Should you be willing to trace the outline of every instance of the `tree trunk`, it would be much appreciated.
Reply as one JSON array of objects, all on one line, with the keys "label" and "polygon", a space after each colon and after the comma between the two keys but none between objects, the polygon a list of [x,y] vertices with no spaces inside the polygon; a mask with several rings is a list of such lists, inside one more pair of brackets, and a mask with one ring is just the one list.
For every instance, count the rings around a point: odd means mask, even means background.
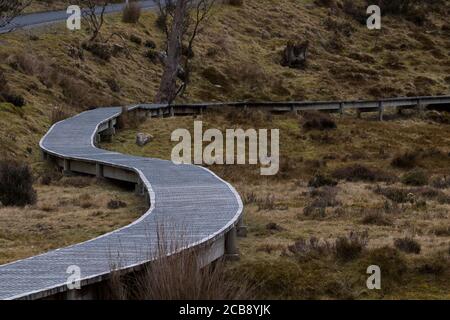
[{"label": "tree trunk", "polygon": [[177,86],[176,82],[179,65],[182,53],[182,43],[184,22],[187,12],[187,5],[190,0],[179,0],[176,5],[172,27],[168,41],[167,57],[164,64],[164,69],[160,84],[159,90],[155,99],[155,103],[166,103],[171,104],[176,97],[177,93]]}]

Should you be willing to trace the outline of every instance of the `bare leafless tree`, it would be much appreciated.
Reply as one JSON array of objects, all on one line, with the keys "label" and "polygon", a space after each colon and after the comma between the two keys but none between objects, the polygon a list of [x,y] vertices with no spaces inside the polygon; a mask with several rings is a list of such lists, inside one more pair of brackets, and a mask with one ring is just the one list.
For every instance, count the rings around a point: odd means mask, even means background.
[{"label": "bare leafless tree", "polygon": [[167,56],[164,62],[164,69],[160,84],[160,87],[156,97],[156,103],[167,103],[171,104],[177,95],[177,75],[179,70],[179,66],[182,53],[182,46],[184,25],[190,0],[178,0],[175,9],[171,29],[167,43]]},{"label": "bare leafless tree", "polygon": [[17,16],[31,3],[31,0],[0,0],[0,28],[4,27],[10,23]]},{"label": "bare leafless tree", "polygon": [[106,0],[77,0],[77,4],[82,8],[82,14],[83,18],[87,21],[88,25],[88,29],[90,33],[90,37],[89,41],[93,41],[97,39],[100,33],[102,27],[104,23],[104,16],[106,8],[110,1]]},{"label": "bare leafless tree", "polygon": [[[179,0],[178,2],[173,0],[156,0],[159,9],[158,24],[166,34],[167,39],[166,46],[167,56],[164,62],[164,70],[159,90],[155,100],[158,103],[172,103],[178,95],[184,92],[189,82],[189,75],[191,70],[190,61],[193,55],[194,44],[197,37],[202,30],[208,19],[211,15],[212,9],[217,0]],[[187,43],[186,48],[186,57],[182,60],[183,43]],[[181,78],[181,85],[177,87],[177,78]]]}]

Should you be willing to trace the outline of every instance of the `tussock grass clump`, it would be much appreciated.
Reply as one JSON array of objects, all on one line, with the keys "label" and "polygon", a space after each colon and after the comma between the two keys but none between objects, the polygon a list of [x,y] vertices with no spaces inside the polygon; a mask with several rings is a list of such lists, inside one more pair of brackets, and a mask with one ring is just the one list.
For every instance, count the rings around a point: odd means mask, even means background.
[{"label": "tussock grass clump", "polygon": [[125,7],[122,13],[122,21],[125,23],[136,23],[139,21],[141,14],[141,8],[138,3],[132,2],[125,6]]},{"label": "tussock grass clump", "polygon": [[62,107],[61,106],[57,106],[52,109],[50,117],[50,122],[52,125],[56,123],[66,119],[69,117],[69,113]]},{"label": "tussock grass clump", "polygon": [[0,102],[7,102],[12,104],[17,107],[21,107],[25,105],[25,99],[20,95],[14,92],[12,92],[4,75],[1,69],[0,71]]},{"label": "tussock grass clump", "polygon": [[265,197],[257,200],[258,211],[273,210],[274,210],[277,208],[274,195],[268,195]]},{"label": "tussock grass clump", "polygon": [[308,205],[304,207],[303,212],[303,216],[315,219],[320,219],[326,217],[326,208],[331,207],[335,207],[341,204],[336,198],[337,194],[337,188],[327,186],[322,188],[312,190],[310,194],[313,199]]},{"label": "tussock grass clump", "polygon": [[389,226],[393,225],[393,223],[391,219],[384,214],[379,211],[374,211],[366,214],[361,221],[362,224],[370,225],[385,226]]},{"label": "tussock grass clump", "polygon": [[83,42],[82,44],[82,48],[90,52],[95,56],[105,61],[109,61],[111,59],[112,55],[112,50],[110,45],[103,43],[93,41],[95,42]]},{"label": "tussock grass clump", "polygon": [[142,271],[131,276],[121,277],[116,272],[110,284],[110,298],[115,299],[160,300],[225,300],[248,299],[252,297],[251,286],[247,284],[245,276],[240,274],[239,282],[232,278],[223,261],[218,261],[211,265],[204,266],[202,253],[201,249],[179,250],[185,246],[177,243],[173,240],[169,240],[161,229],[158,233],[157,251],[150,254],[151,262],[146,265]]},{"label": "tussock grass clump", "polygon": [[240,6],[244,5],[244,0],[226,0],[225,3],[233,6]]},{"label": "tussock grass clump", "polygon": [[416,166],[417,164],[418,156],[418,152],[414,151],[406,151],[406,152],[398,154],[392,159],[391,164],[392,166],[404,169],[410,169]]},{"label": "tussock grass clump", "polygon": [[319,173],[318,173],[309,181],[308,186],[310,187],[317,188],[325,186],[335,186],[339,183],[337,181],[326,175]]},{"label": "tussock grass clump", "polygon": [[121,208],[123,208],[127,207],[127,204],[124,202],[120,200],[115,199],[111,199],[107,204],[108,209],[113,209],[113,210]]},{"label": "tussock grass clump", "polygon": [[450,264],[450,257],[446,257],[443,253],[439,253],[437,254],[436,254],[431,257],[425,259],[420,262],[417,268],[417,271],[421,274],[427,274],[437,276],[441,276],[447,272],[449,264]]},{"label": "tussock grass clump", "polygon": [[315,258],[320,258],[324,256],[332,254],[334,251],[334,245],[328,241],[324,240],[320,240],[320,238],[312,237],[308,239],[300,239],[296,241],[293,245],[288,246],[288,250],[297,258],[301,260],[309,260]]},{"label": "tussock grass clump", "polygon": [[360,164],[352,165],[336,169],[332,174],[335,179],[344,180],[353,182],[362,181],[372,182],[377,181],[388,181],[388,182],[393,180],[392,175],[389,174],[380,170],[370,168]]},{"label": "tussock grass clump", "polygon": [[445,189],[450,187],[450,176],[444,176],[442,177],[433,177],[431,180],[431,186],[432,186],[439,189]]},{"label": "tussock grass clump", "polygon": [[58,185],[60,185],[66,187],[85,188],[92,185],[94,183],[94,179],[90,177],[80,176],[76,176],[72,177],[64,177],[58,181]]},{"label": "tussock grass clump", "polygon": [[440,237],[450,237],[450,226],[437,226],[439,227],[435,227],[432,231],[433,234]]},{"label": "tussock grass clump", "polygon": [[134,34],[131,34],[129,37],[130,41],[136,44],[141,45],[142,45],[143,40],[142,39],[142,38]]},{"label": "tussock grass clump", "polygon": [[420,254],[421,250],[421,246],[419,242],[416,240],[410,237],[406,237],[404,238],[399,238],[394,240],[394,245],[397,249],[406,253],[419,254]]},{"label": "tussock grass clump", "polygon": [[391,289],[394,284],[402,281],[405,275],[408,270],[407,266],[407,262],[403,256],[394,248],[387,246],[384,247],[368,250],[363,258],[360,263],[361,267],[365,272],[368,265],[375,265],[379,266],[382,271],[384,280],[382,286],[383,290],[387,290]]},{"label": "tussock grass clump", "polygon": [[425,171],[421,169],[416,169],[414,170],[409,172],[403,175],[401,179],[402,183],[407,185],[414,186],[423,186],[428,184],[429,180],[429,179]]},{"label": "tussock grass clump", "polygon": [[346,237],[340,237],[336,240],[335,247],[335,255],[337,259],[345,262],[353,260],[359,257],[367,246],[368,240],[368,231],[364,232],[352,232]]},{"label": "tussock grass clump", "polygon": [[396,203],[405,203],[409,201],[410,200],[409,196],[410,192],[406,189],[393,187],[388,187],[384,188],[379,186],[377,186],[375,190],[374,189],[375,193],[379,194],[384,196],[390,200]]},{"label": "tussock grass clump", "polygon": [[33,188],[33,177],[30,169],[28,165],[24,163],[20,163],[13,160],[2,160],[0,163],[0,202],[5,206],[18,206],[22,207],[29,204],[35,204],[37,199],[36,191]]},{"label": "tussock grass clump", "polygon": [[337,124],[331,117],[331,116],[325,113],[317,111],[309,111],[303,113],[301,123],[302,128],[307,131],[314,130],[332,130],[337,128]]},{"label": "tussock grass clump", "polygon": [[358,258],[366,247],[368,242],[368,233],[366,232],[358,233],[360,232],[352,232],[347,236],[343,236],[336,239],[334,243],[326,240],[321,240],[315,237],[312,237],[307,240],[303,239],[299,239],[292,245],[288,246],[288,250],[297,258],[303,261],[305,260],[318,259],[327,256],[334,256],[338,261],[347,262]]}]

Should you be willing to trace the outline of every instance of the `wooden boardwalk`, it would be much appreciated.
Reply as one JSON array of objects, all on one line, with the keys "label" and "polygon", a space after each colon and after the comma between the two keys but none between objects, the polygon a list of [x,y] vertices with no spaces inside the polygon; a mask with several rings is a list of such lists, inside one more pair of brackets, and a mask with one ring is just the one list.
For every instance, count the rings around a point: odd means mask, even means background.
[{"label": "wooden boardwalk", "polygon": [[82,286],[101,281],[111,272],[112,265],[119,265],[121,269],[128,269],[141,265],[153,258],[158,246],[157,231],[162,225],[165,234],[170,236],[169,241],[181,240],[185,247],[204,245],[213,247],[208,254],[207,260],[213,260],[223,255],[225,251],[224,244],[226,235],[238,222],[242,213],[242,202],[233,187],[205,168],[191,165],[176,165],[169,161],[131,156],[99,149],[93,143],[98,129],[102,124],[109,123],[121,113],[121,108],[112,107],[88,111],[54,125],[41,141],[41,147],[49,158],[64,160],[66,170],[77,169],[83,162],[88,172],[88,164],[92,164],[106,173],[115,170],[135,172],[140,179],[151,203],[150,209],[138,220],[128,226],[92,240],[23,260],[0,266],[0,299],[37,299],[67,291],[68,267],[74,265],[80,267]]},{"label": "wooden boardwalk", "polygon": [[[92,240],[5,265],[0,266],[0,299],[38,299],[64,292],[69,297],[84,298],[76,295],[76,290],[68,291],[67,286],[68,277],[67,270],[68,266],[78,266],[81,270],[81,286],[98,283],[108,278],[113,265],[119,266],[122,271],[132,270],[155,258],[158,245],[158,231],[162,226],[170,242],[182,241],[184,248],[201,247],[204,253],[204,263],[211,262],[225,254],[236,255],[235,236],[241,225],[243,208],[241,199],[232,186],[205,168],[191,165],[175,165],[169,161],[131,156],[99,149],[95,145],[100,133],[114,130],[116,119],[122,112],[120,106],[87,111],[76,116],[58,123],[51,128],[41,141],[40,146],[46,158],[56,162],[67,172],[79,172],[136,183],[139,192],[147,196],[150,208],[141,218],[130,225]],[[378,112],[381,121],[386,108],[420,108],[431,105],[450,105],[450,96],[412,97],[365,101],[283,102],[244,102],[187,104],[173,106],[144,104],[128,108],[147,116],[154,116],[195,114],[207,109],[216,109],[228,106],[238,108],[258,108],[274,112],[293,112],[305,110],[318,110],[341,113],[349,109],[365,112]]]}]

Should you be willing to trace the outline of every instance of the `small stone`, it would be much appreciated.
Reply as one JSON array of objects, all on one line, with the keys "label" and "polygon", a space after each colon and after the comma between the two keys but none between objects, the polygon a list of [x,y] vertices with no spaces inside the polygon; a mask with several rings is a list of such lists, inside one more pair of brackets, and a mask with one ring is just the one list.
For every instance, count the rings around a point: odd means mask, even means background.
[{"label": "small stone", "polygon": [[146,145],[146,144],[150,142],[153,137],[150,135],[142,133],[138,133],[136,136],[136,144],[141,147]]}]

